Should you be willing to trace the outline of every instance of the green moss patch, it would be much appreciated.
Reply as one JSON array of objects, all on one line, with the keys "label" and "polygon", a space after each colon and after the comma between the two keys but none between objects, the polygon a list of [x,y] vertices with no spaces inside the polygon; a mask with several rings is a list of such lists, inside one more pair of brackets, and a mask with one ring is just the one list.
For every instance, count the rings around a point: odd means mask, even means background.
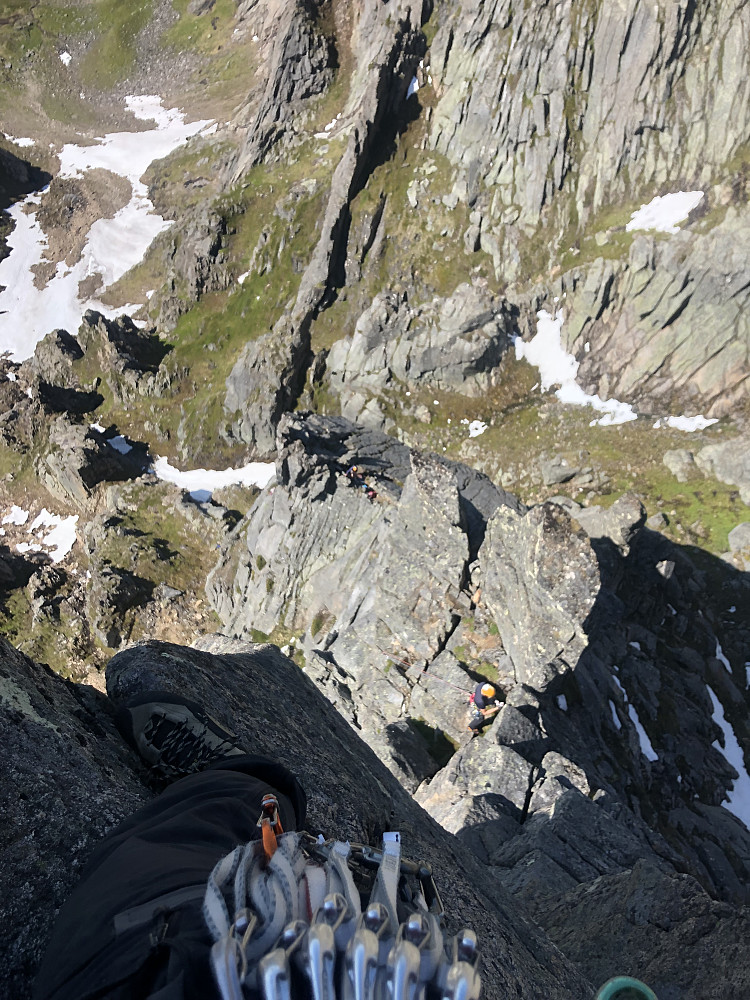
[{"label": "green moss patch", "polygon": [[96,21],[96,38],[83,58],[79,67],[80,78],[85,85],[102,90],[115,85],[128,76],[136,62],[138,36],[148,26],[153,14],[153,0],[130,0],[126,4],[120,0],[95,0],[93,11]]},{"label": "green moss patch", "polygon": [[109,519],[103,543],[96,550],[96,562],[128,570],[158,585],[162,584],[195,594],[202,593],[206,578],[215,561],[214,541],[218,541],[220,530],[211,526],[206,517],[198,530],[186,517],[175,510],[175,489],[167,484],[144,484],[135,482],[121,488],[117,504],[118,514]]},{"label": "green moss patch", "polygon": [[189,0],[172,0],[173,7],[178,15],[178,20],[165,32],[164,43],[173,47],[180,52],[191,50],[210,55],[217,53],[229,42],[234,28],[234,20],[237,8],[236,0],[216,0],[211,9],[200,15],[193,15],[188,10]]},{"label": "green moss patch", "polygon": [[62,676],[74,678],[82,672],[82,662],[90,655],[90,636],[87,624],[81,615],[73,609],[67,601],[71,589],[69,580],[55,595],[55,600],[40,612],[32,608],[26,589],[19,589],[11,593],[0,609],[0,633],[16,648],[37,662],[45,663]]}]

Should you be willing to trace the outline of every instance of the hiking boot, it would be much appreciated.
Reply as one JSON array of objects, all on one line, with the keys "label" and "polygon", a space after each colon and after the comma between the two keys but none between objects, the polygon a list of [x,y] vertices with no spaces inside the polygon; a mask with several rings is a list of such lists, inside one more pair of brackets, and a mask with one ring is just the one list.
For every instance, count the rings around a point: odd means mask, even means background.
[{"label": "hiking boot", "polygon": [[234,741],[234,735],[209,716],[199,704],[177,696],[153,690],[132,698],[116,710],[115,722],[123,737],[158,774],[168,778],[177,778],[200,771],[224,758],[246,754]]}]

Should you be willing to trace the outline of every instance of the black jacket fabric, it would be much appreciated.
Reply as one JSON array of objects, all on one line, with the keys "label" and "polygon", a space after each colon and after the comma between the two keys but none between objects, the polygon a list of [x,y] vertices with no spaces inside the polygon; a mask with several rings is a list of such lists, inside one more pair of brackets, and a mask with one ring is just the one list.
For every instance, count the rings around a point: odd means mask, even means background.
[{"label": "black jacket fabric", "polygon": [[126,1000],[209,1000],[216,995],[208,960],[211,943],[200,912],[208,876],[219,859],[259,835],[258,821],[264,794],[276,793],[282,826],[286,832],[304,828],[307,796],[297,780],[288,770],[271,759],[249,755],[227,758],[207,770],[177,781],[121,825],[98,846],[74,892],[61,909],[34,988],[33,1000]]}]

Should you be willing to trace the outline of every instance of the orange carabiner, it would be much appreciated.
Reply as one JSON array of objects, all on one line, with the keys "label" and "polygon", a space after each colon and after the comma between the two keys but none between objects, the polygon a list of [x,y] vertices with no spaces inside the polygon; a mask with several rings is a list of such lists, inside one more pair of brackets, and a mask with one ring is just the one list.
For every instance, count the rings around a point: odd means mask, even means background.
[{"label": "orange carabiner", "polygon": [[261,836],[266,862],[270,861],[277,848],[277,836],[284,833],[278,810],[278,802],[275,796],[267,793],[262,800],[262,810],[257,825],[261,827]]}]

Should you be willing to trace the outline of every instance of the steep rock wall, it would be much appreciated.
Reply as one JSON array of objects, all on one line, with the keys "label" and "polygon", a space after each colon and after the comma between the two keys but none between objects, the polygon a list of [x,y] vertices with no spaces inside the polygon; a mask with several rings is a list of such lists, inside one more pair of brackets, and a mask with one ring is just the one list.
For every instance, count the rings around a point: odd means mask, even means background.
[{"label": "steep rock wall", "polygon": [[646,187],[682,182],[701,187],[711,183],[714,173],[746,143],[750,124],[747,62],[750,15],[742,2],[652,3],[636,0],[619,3],[511,3],[504,0],[472,0],[457,7],[438,7],[440,26],[432,45],[430,70],[439,98],[432,125],[432,144],[461,169],[456,194],[475,199],[483,185],[494,196],[492,219],[535,227],[541,211],[555,201],[560,190],[574,196],[557,217],[569,222]]},{"label": "steep rock wall", "polygon": [[[378,844],[384,829],[401,829],[405,853],[430,861],[449,912],[450,930],[472,924],[486,943],[483,995],[493,1000],[511,992],[547,995],[566,1000],[591,998],[593,990],[525,916],[498,883],[488,885],[480,864],[470,853],[457,852],[455,841],[416,805],[296,666],[273,647],[233,643],[210,637],[201,642],[201,650],[160,643],[136,645],[113,660],[108,672],[109,695],[117,702],[132,693],[154,688],[191,694],[213,714],[225,720],[249,749],[278,758],[297,773],[308,793],[310,824],[334,836]],[[0,756],[5,780],[3,798],[4,822],[0,836],[3,936],[0,952],[0,973],[8,995],[24,1000],[30,996],[31,980],[42,953],[56,909],[72,889],[93,846],[111,828],[154,795],[141,763],[121,740],[112,723],[112,703],[98,691],[65,682],[21,655],[2,640],[0,646]],[[284,690],[285,713],[279,712],[279,693]],[[290,717],[305,724],[289,725]]]}]

